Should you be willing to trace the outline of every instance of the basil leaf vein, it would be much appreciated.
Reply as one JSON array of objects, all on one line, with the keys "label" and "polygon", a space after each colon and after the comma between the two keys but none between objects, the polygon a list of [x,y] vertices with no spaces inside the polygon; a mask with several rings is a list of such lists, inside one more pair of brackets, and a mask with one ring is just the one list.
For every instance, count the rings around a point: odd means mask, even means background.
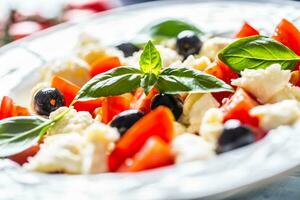
[{"label": "basil leaf vein", "polygon": [[229,45],[221,51],[218,55],[219,59],[230,67],[237,72],[243,71],[245,69],[264,69],[273,64],[277,63],[281,65],[282,69],[293,69],[295,65],[300,59],[294,52],[287,47],[280,43],[270,38],[263,36],[252,36],[244,38],[238,40]]},{"label": "basil leaf vein", "polygon": [[83,86],[75,97],[75,101],[80,99],[81,100],[87,100],[102,97],[118,95],[131,91],[135,89],[140,86],[142,76],[142,72],[138,69],[133,67],[118,67],[96,76],[89,81]]},{"label": "basil leaf vein", "polygon": [[224,82],[211,75],[200,72],[200,71],[189,68],[181,67],[183,68],[176,68],[170,67],[162,71],[158,79],[156,87],[161,93],[169,93],[173,94],[185,92],[193,93],[202,92],[210,92],[233,91],[232,87],[228,85]]},{"label": "basil leaf vein", "polygon": [[145,73],[153,73],[157,75],[159,74],[162,66],[162,61],[160,55],[160,54],[151,41],[149,41],[146,45],[140,57],[140,61],[139,62],[141,70]]}]

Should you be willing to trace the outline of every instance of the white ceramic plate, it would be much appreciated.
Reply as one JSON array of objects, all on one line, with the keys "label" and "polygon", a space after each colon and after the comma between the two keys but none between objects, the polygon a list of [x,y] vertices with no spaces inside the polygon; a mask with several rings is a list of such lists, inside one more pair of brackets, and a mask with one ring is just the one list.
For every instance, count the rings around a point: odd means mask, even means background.
[{"label": "white ceramic plate", "polygon": [[[208,162],[195,162],[134,174],[117,174],[81,175],[72,176],[68,175],[52,175],[26,172],[19,167],[6,160],[0,160],[0,199],[111,199],[176,199],[207,198],[211,199],[224,198],[274,180],[297,168],[300,163],[300,152],[298,148],[300,141],[300,125],[291,129],[283,128],[275,134],[271,134],[261,141],[257,143],[241,149],[224,154]],[[100,38],[107,45],[120,41],[129,39],[144,25],[154,20],[168,17],[188,19],[197,25],[206,32],[217,33],[226,33],[236,31],[245,20],[267,33],[272,32],[276,24],[285,17],[299,25],[299,3],[286,1],[281,5],[281,1],[265,3],[238,1],[198,1],[178,1],[149,3],[126,8],[119,9],[96,15],[89,19],[79,23],[72,23],[60,25],[49,30],[23,40],[15,42],[0,49],[0,95],[8,94],[21,103],[28,103],[29,90],[38,82],[38,69],[49,60],[69,54],[76,43],[78,35],[84,31]]]}]

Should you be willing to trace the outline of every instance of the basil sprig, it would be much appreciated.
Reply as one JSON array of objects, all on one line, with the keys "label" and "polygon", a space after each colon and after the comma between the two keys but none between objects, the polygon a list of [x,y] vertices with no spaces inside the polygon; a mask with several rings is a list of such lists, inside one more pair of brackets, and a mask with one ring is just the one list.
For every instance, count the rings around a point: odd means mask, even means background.
[{"label": "basil sprig", "polygon": [[154,23],[150,24],[142,29],[140,33],[149,35],[150,36],[153,38],[160,37],[166,37],[168,38],[177,37],[178,34],[183,31],[188,30],[195,32],[197,34],[203,35],[204,34],[202,31],[192,24],[178,19],[165,19]]},{"label": "basil sprig", "polygon": [[143,87],[147,93],[154,87],[158,89],[161,92],[174,94],[184,92],[189,92],[193,93],[198,92],[209,92],[232,91],[234,90],[229,85],[213,76],[201,72],[191,68],[187,68],[183,67],[179,68],[167,68],[161,71],[162,64],[160,55],[150,40],[145,47],[140,59],[140,69],[131,67],[119,67],[98,75],[86,83],[81,89],[75,98],[75,100],[84,100],[121,94],[131,91],[139,87]]},{"label": "basil sprig", "polygon": [[218,55],[219,59],[232,68],[234,71],[239,72],[245,69],[264,69],[273,64],[277,63],[281,65],[282,69],[293,69],[295,65],[300,59],[294,52],[287,47],[280,43],[270,38],[263,36],[252,36],[250,37],[243,38],[234,42],[221,51]]},{"label": "basil sprig", "polygon": [[153,43],[158,43],[163,40],[165,39],[172,38],[176,38],[179,33],[186,30],[192,31],[198,35],[200,36],[205,34],[201,31],[201,30],[191,23],[178,19],[166,19],[151,23],[143,28],[142,29],[138,34],[131,42],[138,46],[142,47],[148,42],[146,41],[152,40]]},{"label": "basil sprig", "polygon": [[5,157],[13,155],[21,152],[34,145],[43,137],[50,127],[54,125],[58,121],[63,118],[65,114],[69,111],[69,109],[57,116],[55,119],[51,120],[45,119],[41,117],[37,116],[30,116],[14,117],[5,119],[0,121],[0,157]]}]

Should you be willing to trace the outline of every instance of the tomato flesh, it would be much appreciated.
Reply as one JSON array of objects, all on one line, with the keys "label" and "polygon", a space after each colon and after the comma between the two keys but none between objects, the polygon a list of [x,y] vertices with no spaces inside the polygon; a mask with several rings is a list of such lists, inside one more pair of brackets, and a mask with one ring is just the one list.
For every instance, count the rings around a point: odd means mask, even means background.
[{"label": "tomato flesh", "polygon": [[123,162],[128,158],[130,158],[136,154],[142,147],[148,139],[152,136],[157,136],[161,138],[164,142],[168,143],[172,140],[174,133],[173,123],[174,119],[172,112],[166,107],[160,106],[154,110],[149,113],[133,125],[123,136],[117,143],[115,148],[108,158],[108,167],[110,171],[116,171]]},{"label": "tomato flesh", "polygon": [[259,35],[259,31],[258,31],[249,24],[246,22],[245,21],[242,27],[238,33],[236,33],[235,38],[242,38],[252,36]]},{"label": "tomato flesh", "polygon": [[2,99],[1,103],[0,116],[0,120],[5,119],[11,117],[13,117],[14,108],[14,104],[12,99],[10,97],[6,96],[5,95]]},{"label": "tomato flesh", "polygon": [[108,124],[114,117],[115,116],[124,111],[130,109],[130,100],[128,97],[124,96],[110,96],[112,97],[107,97],[103,99],[102,106],[102,122]]},{"label": "tomato flesh", "polygon": [[141,150],[136,153],[132,159],[132,163],[129,165],[126,164],[126,162],[117,170],[120,172],[136,172],[149,169],[170,165],[174,163],[174,157],[171,150],[170,146],[160,138],[156,136],[153,136],[149,138],[141,149]]},{"label": "tomato flesh", "polygon": [[242,124],[246,124],[258,127],[258,122],[259,122],[257,117],[254,117],[249,114],[249,111],[253,108],[259,104],[242,89],[238,88],[234,94],[221,108],[224,114],[224,122],[228,120],[233,119],[239,120]]},{"label": "tomato flesh", "polygon": [[300,55],[300,33],[298,29],[289,21],[285,19],[282,19],[282,20],[278,25],[275,30],[275,32],[272,38],[280,42],[291,49],[292,50],[298,55]]},{"label": "tomato flesh", "polygon": [[90,73],[91,77],[93,77],[97,75],[105,72],[117,67],[121,66],[121,63],[118,57],[103,57],[105,58],[101,58],[95,61],[91,64]]}]

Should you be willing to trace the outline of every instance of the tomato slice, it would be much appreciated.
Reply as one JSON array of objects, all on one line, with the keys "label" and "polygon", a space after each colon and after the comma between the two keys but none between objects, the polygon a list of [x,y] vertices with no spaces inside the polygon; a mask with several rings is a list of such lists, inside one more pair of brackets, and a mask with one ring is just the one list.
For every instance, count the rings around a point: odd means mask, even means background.
[{"label": "tomato slice", "polygon": [[82,101],[78,101],[73,105],[75,110],[80,111],[86,111],[92,113],[93,113],[95,109],[100,107],[102,106],[103,98],[96,98],[98,99],[86,100]]},{"label": "tomato slice", "polygon": [[123,111],[130,109],[130,98],[129,98],[126,96],[110,96],[112,97],[107,97],[103,99],[102,106],[102,122],[107,124],[108,123],[113,119],[113,117],[117,115]]},{"label": "tomato slice", "polygon": [[136,153],[132,159],[132,163],[130,165],[126,165],[126,161],[118,170],[120,172],[136,172],[149,169],[170,165],[174,163],[174,157],[171,150],[170,146],[160,138],[156,136],[153,136],[149,138],[141,149],[141,150]]},{"label": "tomato slice", "polygon": [[0,114],[0,120],[3,119],[11,117],[13,117],[14,108],[14,104],[13,100],[9,97],[8,96],[4,96],[2,99],[1,103]]},{"label": "tomato slice", "polygon": [[90,73],[91,76],[93,77],[97,75],[110,70],[117,67],[121,66],[121,63],[118,57],[103,57],[105,58],[101,58],[95,61],[91,64]]},{"label": "tomato slice", "polygon": [[280,42],[291,49],[292,50],[298,55],[300,55],[300,33],[298,29],[289,21],[285,19],[282,19],[282,20],[278,25],[275,30],[275,32],[272,38]]},{"label": "tomato slice", "polygon": [[108,160],[108,168],[112,171],[116,171],[123,162],[128,158],[130,158],[136,154],[142,147],[148,139],[152,136],[157,136],[161,138],[164,142],[169,143],[172,139],[174,135],[174,130],[173,125],[174,117],[171,111],[167,107],[160,106],[154,110],[149,113],[133,125],[123,136],[117,143],[115,148],[113,152],[109,155]]},{"label": "tomato slice", "polygon": [[239,32],[237,34],[236,32],[235,38],[240,38],[252,36],[259,35],[259,31],[258,31],[249,24],[246,22],[245,21]]},{"label": "tomato slice", "polygon": [[144,89],[142,88],[138,88],[135,93],[133,102],[131,104],[132,109],[136,109],[140,111],[145,113],[149,113],[151,110],[151,103],[152,99],[155,95],[159,93],[157,89],[156,88],[152,88],[148,94],[149,95],[145,95],[144,93]]},{"label": "tomato slice", "polygon": [[258,127],[258,122],[259,122],[257,117],[252,117],[249,113],[250,110],[254,107],[258,105],[259,104],[242,89],[238,88],[234,94],[221,108],[224,113],[224,122],[231,119],[235,119],[239,120],[242,124],[246,124]]},{"label": "tomato slice", "polygon": [[111,4],[110,6],[109,1],[97,0],[85,0],[83,1],[72,1],[71,3],[67,4],[66,8],[69,9],[81,9],[86,10],[84,9],[91,10],[92,10],[96,12],[99,12],[107,10],[111,8]]},{"label": "tomato slice", "polygon": [[19,153],[9,157],[9,159],[14,161],[21,165],[22,165],[28,161],[28,158],[34,156],[39,150],[39,145],[35,145]]},{"label": "tomato slice", "polygon": [[80,89],[80,87],[69,81],[59,76],[55,75],[52,79],[52,84],[51,82],[52,87],[56,88],[57,89],[64,95],[66,106],[68,106],[71,104],[75,97],[77,93]]},{"label": "tomato slice", "polygon": [[[214,76],[222,80],[228,84],[230,85],[232,79],[236,79],[240,76],[235,72],[228,66],[224,63],[218,59],[217,60],[215,65],[211,67],[206,69],[205,72]],[[224,98],[228,98],[233,95],[232,94],[231,92],[219,92],[215,93],[212,93],[212,94],[220,104],[221,103]]]}]

